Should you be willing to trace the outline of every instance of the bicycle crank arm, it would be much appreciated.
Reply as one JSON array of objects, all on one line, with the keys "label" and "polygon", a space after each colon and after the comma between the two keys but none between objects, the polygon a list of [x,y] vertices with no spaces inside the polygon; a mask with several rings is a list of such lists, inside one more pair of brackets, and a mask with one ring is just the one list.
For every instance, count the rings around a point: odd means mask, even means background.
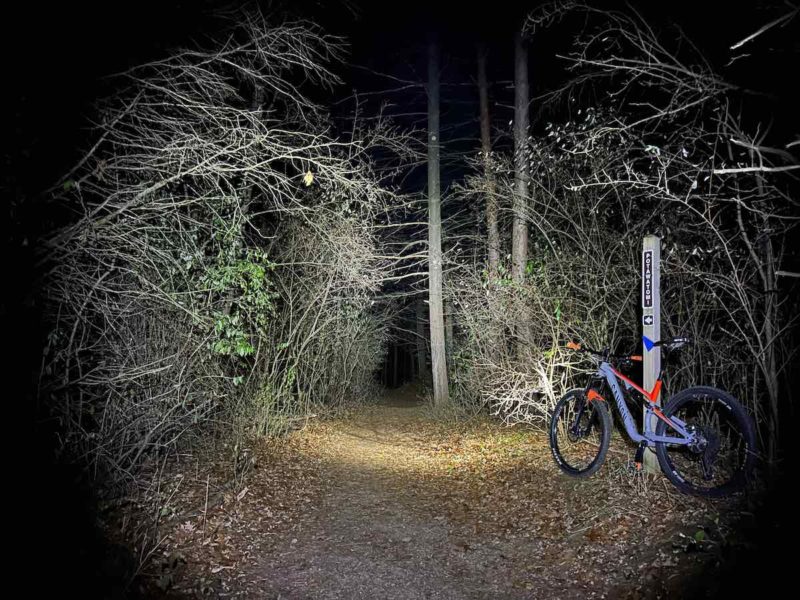
[{"label": "bicycle crank arm", "polygon": [[647,445],[647,441],[643,441],[639,443],[637,448],[634,461],[637,471],[641,471],[643,467],[644,455]]}]

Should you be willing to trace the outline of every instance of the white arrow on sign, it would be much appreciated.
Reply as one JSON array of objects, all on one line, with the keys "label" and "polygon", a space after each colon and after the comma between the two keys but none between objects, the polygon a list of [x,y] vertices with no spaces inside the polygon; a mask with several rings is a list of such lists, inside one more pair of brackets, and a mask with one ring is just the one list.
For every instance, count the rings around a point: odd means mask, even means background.
[{"label": "white arrow on sign", "polygon": [[647,326],[653,325],[654,321],[654,318],[652,314],[648,314],[643,316],[643,324]]}]

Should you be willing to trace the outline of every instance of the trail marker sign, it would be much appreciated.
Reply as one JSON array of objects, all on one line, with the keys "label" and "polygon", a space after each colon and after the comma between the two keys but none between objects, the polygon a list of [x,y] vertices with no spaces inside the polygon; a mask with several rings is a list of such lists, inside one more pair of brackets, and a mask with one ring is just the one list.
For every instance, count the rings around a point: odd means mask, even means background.
[{"label": "trail marker sign", "polygon": [[652,249],[647,249],[647,244],[645,241],[645,249],[643,252],[643,267],[642,275],[643,279],[642,284],[642,308],[653,308],[653,271],[654,267],[653,262],[654,254]]},{"label": "trail marker sign", "polygon": [[[661,351],[660,346],[653,346],[653,342],[660,341],[660,267],[661,241],[658,236],[648,235],[643,239],[642,264],[642,286],[643,382],[643,387],[648,391],[652,390],[661,372]],[[644,467],[647,472],[655,473],[660,471],[655,454],[649,448],[644,454]],[[654,429],[656,417],[654,415],[650,425]],[[662,404],[659,397],[658,405]]]}]

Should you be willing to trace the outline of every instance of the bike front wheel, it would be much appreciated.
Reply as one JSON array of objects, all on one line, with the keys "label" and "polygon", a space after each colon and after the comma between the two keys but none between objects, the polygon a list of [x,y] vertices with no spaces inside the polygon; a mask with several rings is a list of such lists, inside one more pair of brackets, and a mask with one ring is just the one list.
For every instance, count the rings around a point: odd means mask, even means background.
[{"label": "bike front wheel", "polygon": [[[754,465],[755,455],[755,433],[752,421],[746,411],[732,396],[718,389],[707,387],[693,387],[680,392],[669,401],[663,412],[667,418],[676,417],[685,423],[687,430],[695,434],[695,442],[689,445],[680,445],[657,442],[655,448],[661,469],[669,480],[682,492],[698,496],[715,497],[727,496],[743,488]],[[655,430],[656,435],[662,436],[667,434],[667,423],[660,419]]]},{"label": "bike front wheel", "polygon": [[612,426],[608,409],[603,401],[597,400],[590,402],[586,399],[585,391],[581,389],[574,389],[566,393],[555,406],[550,425],[550,447],[556,462],[563,472],[576,477],[586,477],[592,475],[601,467],[609,448]]}]

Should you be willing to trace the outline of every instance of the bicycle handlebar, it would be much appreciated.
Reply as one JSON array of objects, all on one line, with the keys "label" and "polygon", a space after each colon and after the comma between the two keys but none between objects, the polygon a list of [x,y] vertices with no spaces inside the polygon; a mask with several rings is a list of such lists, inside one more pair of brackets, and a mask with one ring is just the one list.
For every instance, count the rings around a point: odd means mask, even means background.
[{"label": "bicycle handlebar", "polygon": [[566,348],[581,352],[592,354],[597,356],[606,358],[610,357],[608,349],[600,351],[588,347],[584,347],[582,344],[571,341],[566,344]]}]

